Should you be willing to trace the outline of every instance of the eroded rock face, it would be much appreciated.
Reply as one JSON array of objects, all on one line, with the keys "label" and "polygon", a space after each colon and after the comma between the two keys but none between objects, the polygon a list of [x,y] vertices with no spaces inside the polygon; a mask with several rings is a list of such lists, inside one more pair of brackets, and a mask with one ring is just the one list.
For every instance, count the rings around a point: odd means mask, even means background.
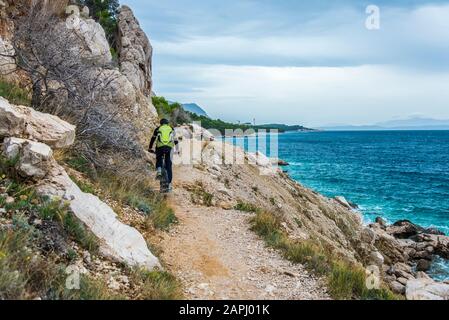
[{"label": "eroded rock face", "polygon": [[134,86],[137,89],[145,95],[149,97],[152,91],[152,56],[153,50],[148,38],[141,28],[131,9],[127,6],[122,6],[118,16],[119,40],[119,56],[120,70],[129,80]]},{"label": "eroded rock face", "polygon": [[24,106],[16,106],[11,104],[5,99],[0,96],[0,137],[18,137],[42,142],[54,148],[66,148],[72,145],[75,139],[75,126],[68,123],[55,116],[39,112]]}]

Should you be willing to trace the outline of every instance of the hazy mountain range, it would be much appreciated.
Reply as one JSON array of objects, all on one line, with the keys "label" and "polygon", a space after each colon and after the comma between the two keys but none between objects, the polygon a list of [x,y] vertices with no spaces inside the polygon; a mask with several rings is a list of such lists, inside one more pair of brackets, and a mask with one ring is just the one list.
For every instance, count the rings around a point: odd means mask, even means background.
[{"label": "hazy mountain range", "polygon": [[358,126],[352,125],[335,125],[322,127],[319,129],[330,131],[357,131],[380,130],[449,130],[449,119],[445,120],[436,119],[420,117],[414,117],[406,119],[392,120],[378,123],[371,125],[362,125]]}]

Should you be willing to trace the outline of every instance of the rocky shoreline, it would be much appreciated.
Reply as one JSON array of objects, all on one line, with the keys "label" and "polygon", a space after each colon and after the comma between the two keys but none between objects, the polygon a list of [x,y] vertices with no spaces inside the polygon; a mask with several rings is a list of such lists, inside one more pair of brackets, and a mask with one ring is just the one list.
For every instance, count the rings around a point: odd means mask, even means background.
[{"label": "rocky shoreline", "polygon": [[[433,279],[428,274],[436,258],[449,259],[449,237],[443,232],[435,228],[425,228],[406,220],[400,220],[390,225],[382,218],[378,216],[373,223],[368,224],[362,232],[362,240],[375,246],[380,251],[370,253],[371,261],[367,264],[371,263],[379,267],[382,278],[392,291],[398,294],[406,295],[408,299],[445,299],[449,299],[449,281],[439,282]],[[333,199],[347,209],[358,211],[357,205],[340,196]]]}]

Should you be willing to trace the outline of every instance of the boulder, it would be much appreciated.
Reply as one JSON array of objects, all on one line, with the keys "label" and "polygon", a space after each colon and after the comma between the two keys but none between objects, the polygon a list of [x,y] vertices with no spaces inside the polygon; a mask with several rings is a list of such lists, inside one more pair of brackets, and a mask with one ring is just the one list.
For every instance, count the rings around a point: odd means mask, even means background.
[{"label": "boulder", "polygon": [[398,278],[414,279],[414,278],[412,270],[410,266],[404,263],[397,263],[391,268],[392,269],[388,272],[393,274]]},{"label": "boulder", "polygon": [[397,281],[394,281],[389,284],[390,288],[394,293],[399,294],[405,294],[406,290],[406,286]]},{"label": "boulder", "polygon": [[408,300],[449,300],[449,284],[439,283],[431,279],[425,278],[421,278],[408,281],[406,287],[406,296]]},{"label": "boulder", "polygon": [[386,228],[387,227],[387,223],[383,218],[379,217],[378,216],[375,220],[375,223],[379,224],[382,228]]},{"label": "boulder", "polygon": [[150,97],[152,90],[152,59],[153,49],[148,38],[145,33],[141,28],[138,21],[129,7],[124,5],[120,8],[119,13],[117,18],[118,22],[118,33],[119,55],[120,70],[134,86],[139,91],[145,95]]},{"label": "boulder", "polygon": [[[65,20],[57,25],[57,29],[62,33],[69,35],[75,35],[75,37],[71,36],[66,37],[72,39],[73,50],[78,53],[80,57],[88,60],[96,65],[104,66],[112,63],[112,57],[109,44],[106,38],[105,32],[102,26],[93,19],[83,17],[79,19],[79,24],[67,24]],[[74,42],[73,39],[77,39]]]},{"label": "boulder", "polygon": [[75,126],[68,123],[55,116],[39,112],[31,108],[23,106],[16,106],[11,104],[5,99],[0,96],[0,137],[18,137],[31,140],[35,140],[46,144],[54,148],[66,148],[72,145],[75,139]]},{"label": "boulder", "polygon": [[432,264],[431,261],[423,259],[422,259],[417,262],[416,270],[419,271],[425,272],[429,270],[430,270]]},{"label": "boulder", "polygon": [[439,230],[435,228],[430,228],[426,229],[407,220],[400,220],[395,223],[391,226],[387,228],[387,232],[397,238],[404,239],[411,238],[419,235],[419,234],[444,236],[445,234]]},{"label": "boulder", "polygon": [[407,220],[400,220],[402,221],[398,221],[391,226],[388,227],[387,230],[388,233],[396,238],[402,239],[406,239],[416,235],[421,231],[421,228]]},{"label": "boulder", "polygon": [[349,203],[345,197],[341,196],[338,196],[333,199],[337,200],[335,201],[344,207],[348,209],[353,209],[353,208],[350,203]]},{"label": "boulder", "polygon": [[39,194],[46,196],[59,198],[68,201],[69,208],[77,218],[85,224],[88,228],[100,241],[100,251],[103,255],[119,262],[125,263],[131,266],[142,267],[152,270],[156,268],[161,268],[159,261],[148,249],[145,239],[136,229],[124,224],[118,220],[116,213],[96,196],[82,192],[79,188],[69,177],[63,168],[58,165],[55,165],[50,175],[38,185],[38,190]]},{"label": "boulder", "polygon": [[361,234],[361,240],[365,242],[372,245],[374,244],[377,238],[377,234],[370,228],[363,228]]},{"label": "boulder", "polygon": [[42,179],[47,175],[54,163],[53,156],[52,158],[53,153],[50,147],[42,143],[16,138],[8,138],[4,141],[3,148],[3,153],[8,159],[16,161],[15,168],[19,174],[25,177],[36,179]]},{"label": "boulder", "polygon": [[377,251],[373,251],[370,255],[370,263],[380,267],[384,264],[384,260],[385,260],[381,253]]},{"label": "boulder", "polygon": [[108,103],[106,112],[115,115],[116,120],[132,126],[135,130],[141,144],[147,149],[154,130],[158,125],[159,121],[157,112],[149,97],[144,96],[141,92],[137,91],[125,75],[116,69],[99,69],[98,79],[104,79],[104,82],[108,82],[108,86],[103,88],[101,94]]}]

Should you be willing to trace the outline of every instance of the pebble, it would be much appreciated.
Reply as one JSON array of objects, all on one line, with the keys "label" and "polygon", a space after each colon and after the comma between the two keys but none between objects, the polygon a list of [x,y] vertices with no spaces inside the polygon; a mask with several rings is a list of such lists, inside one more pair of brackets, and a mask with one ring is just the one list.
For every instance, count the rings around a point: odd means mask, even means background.
[{"label": "pebble", "polygon": [[16,200],[12,197],[8,196],[7,198],[6,196],[5,203],[8,204],[13,204],[15,201]]}]

